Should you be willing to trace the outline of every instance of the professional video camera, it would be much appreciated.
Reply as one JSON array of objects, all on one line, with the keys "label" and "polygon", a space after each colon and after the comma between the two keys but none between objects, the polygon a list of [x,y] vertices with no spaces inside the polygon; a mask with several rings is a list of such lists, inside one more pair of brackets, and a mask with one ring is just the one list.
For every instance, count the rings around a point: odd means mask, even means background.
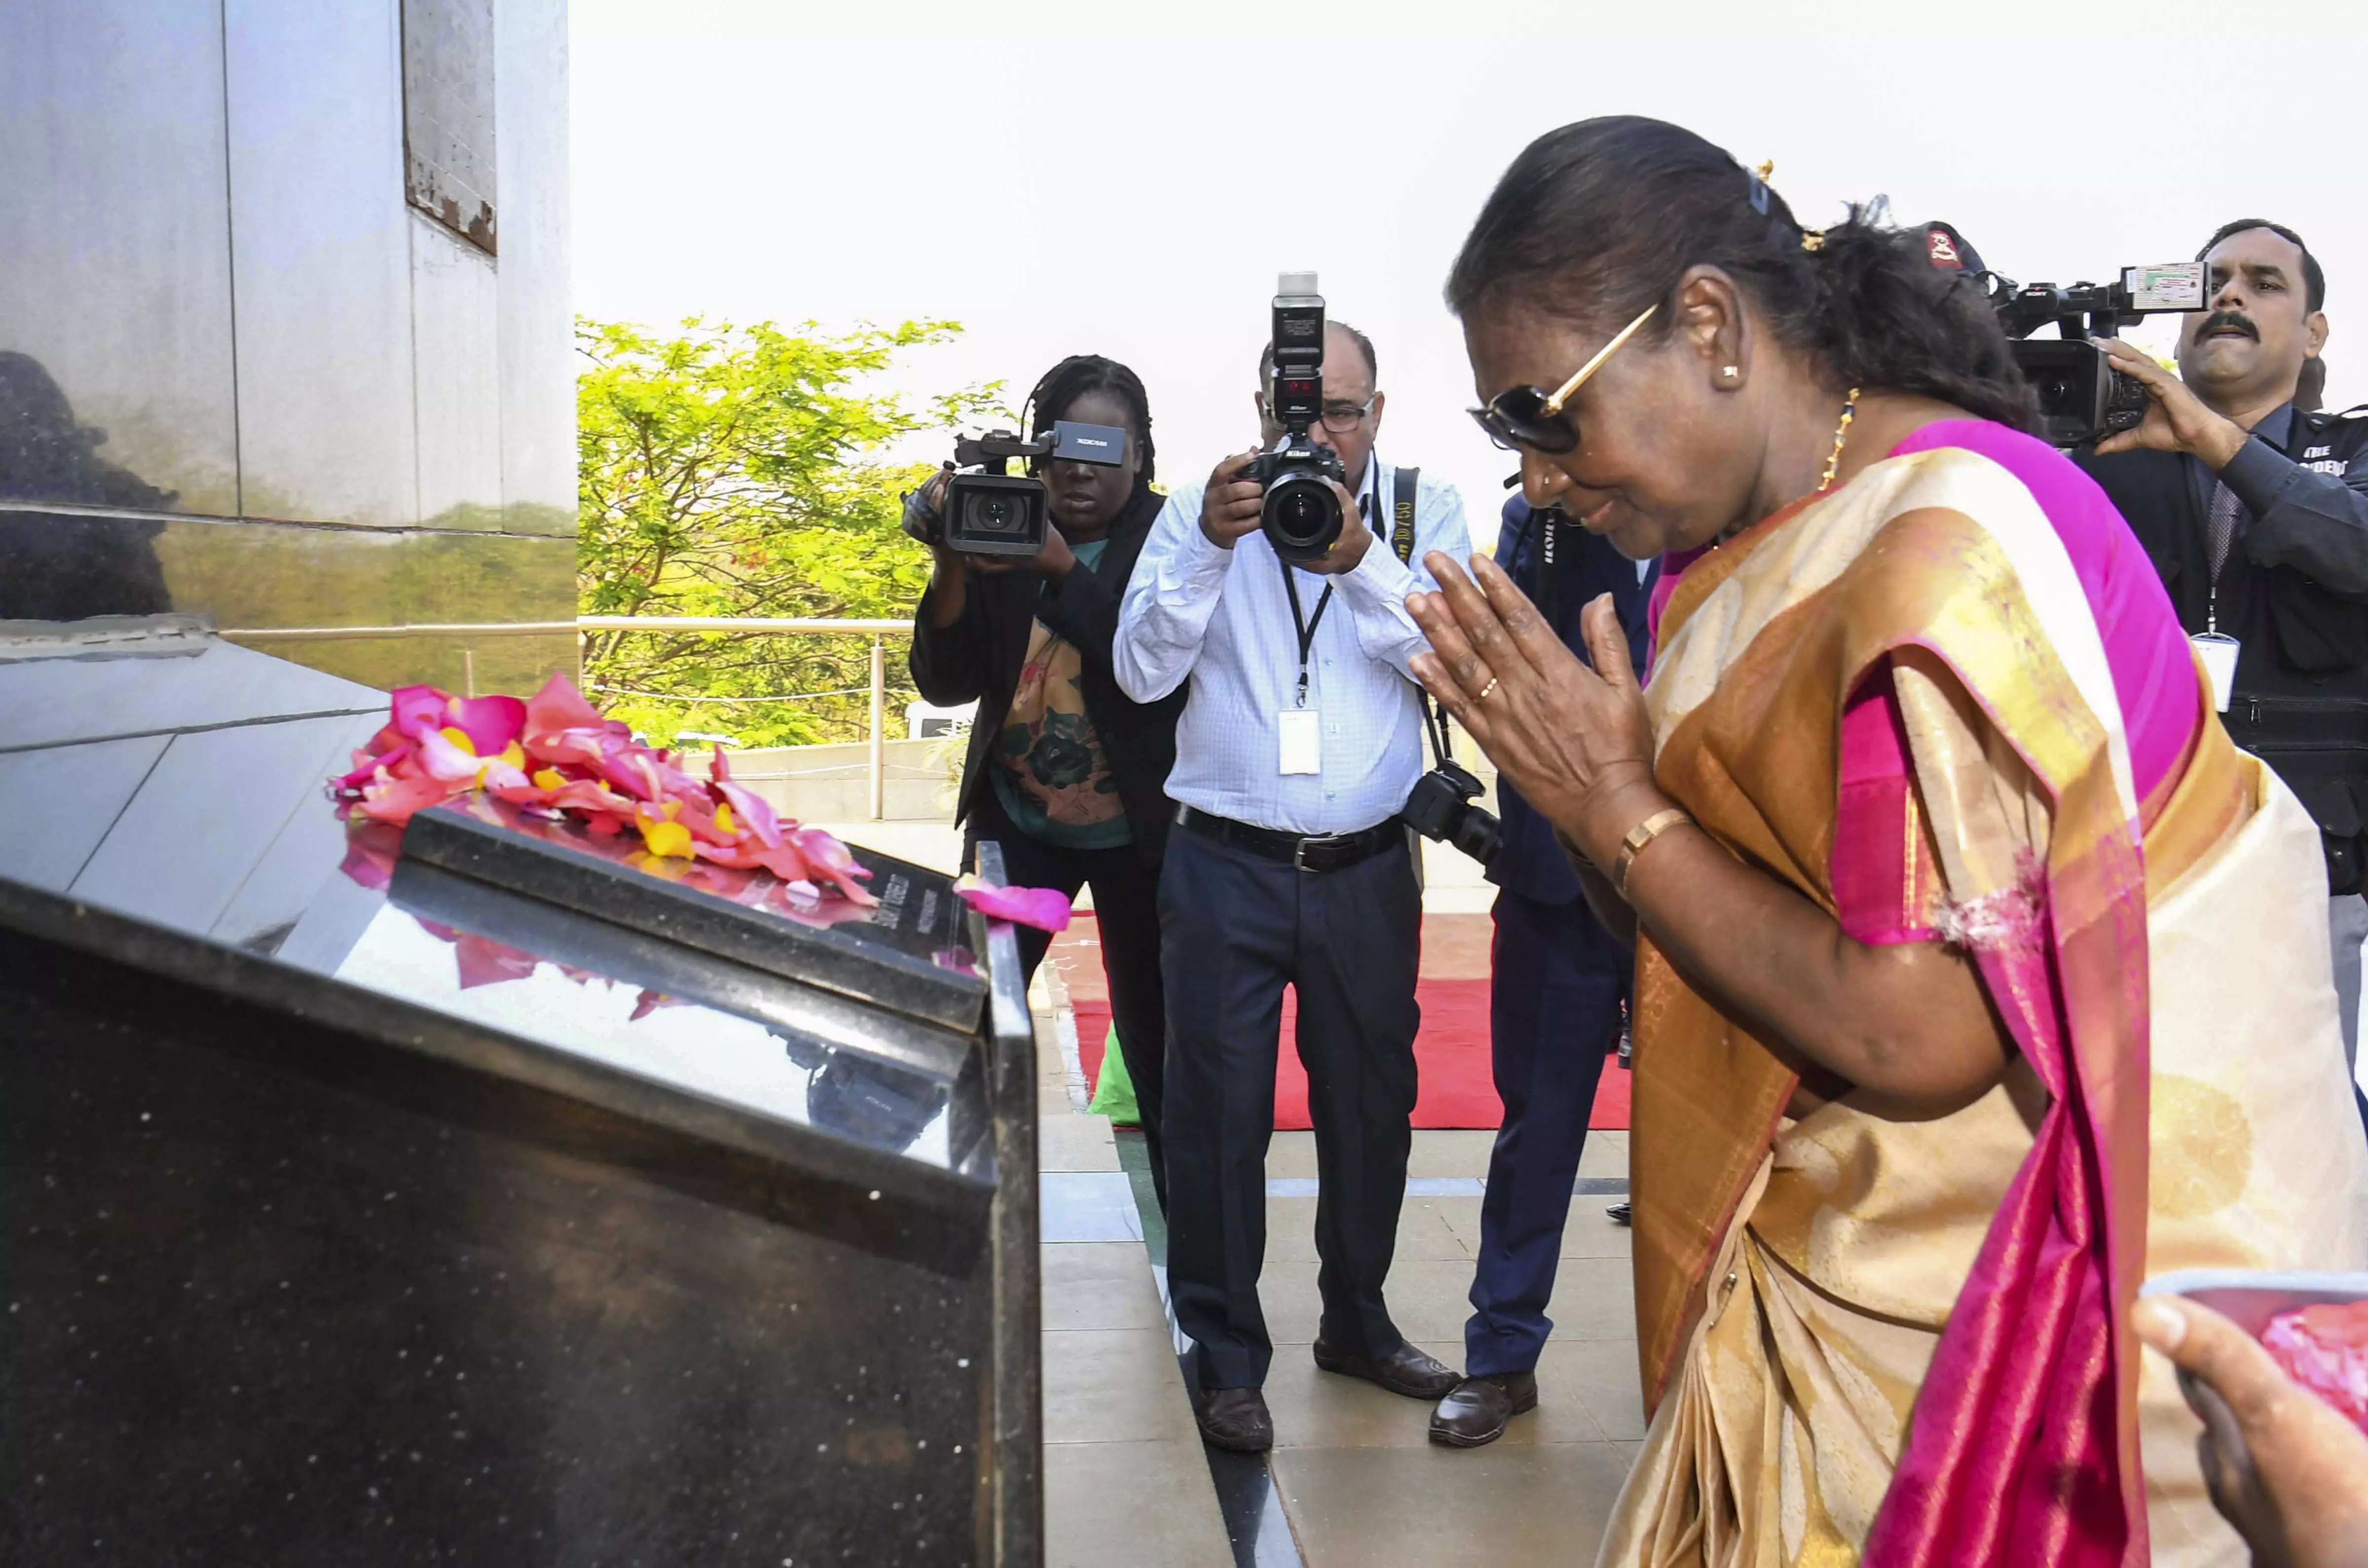
[{"label": "professional video camera", "polygon": [[1280,273],[1271,320],[1273,373],[1270,410],[1287,434],[1272,451],[1259,453],[1242,476],[1264,488],[1261,528],[1279,557],[1289,563],[1323,557],[1340,535],[1344,515],[1332,483],[1346,484],[1346,471],[1336,451],[1313,440],[1310,432],[1322,415],[1322,371],[1326,332],[1325,309],[1315,272]]},{"label": "professional video camera", "polygon": [[[2204,310],[2207,297],[2202,262],[2127,267],[2117,283],[2100,285],[2085,282],[2061,287],[2047,282],[2020,286],[1994,272],[1979,273],[2019,368],[2036,393],[2044,439],[2060,448],[2077,447],[2138,426],[2145,416],[2149,398],[2142,381],[2114,368],[2096,339],[2114,336],[2122,325],[2148,314]],[[2061,340],[2030,340],[2030,335],[2051,322],[2057,325]]]},{"label": "professional video camera", "polygon": [[[1047,490],[1031,470],[1045,460],[1078,461],[1113,467],[1125,461],[1126,432],[1120,428],[1056,420],[1050,434],[1027,442],[1007,429],[958,439],[942,505],[928,504],[925,487],[905,494],[904,529],[920,541],[978,555],[1033,556],[1043,545],[1047,522]],[[1026,459],[1032,472],[1024,477],[1009,474],[1009,460]]]}]

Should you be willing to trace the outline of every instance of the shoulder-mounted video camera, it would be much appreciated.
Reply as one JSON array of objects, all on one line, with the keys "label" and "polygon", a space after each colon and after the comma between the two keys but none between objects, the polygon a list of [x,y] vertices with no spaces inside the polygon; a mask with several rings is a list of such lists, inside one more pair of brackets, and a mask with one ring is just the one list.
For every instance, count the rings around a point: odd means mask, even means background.
[{"label": "shoulder-mounted video camera", "polygon": [[[1006,429],[958,439],[942,504],[930,505],[925,486],[905,495],[904,529],[920,541],[978,555],[1034,556],[1043,545],[1048,523],[1047,489],[1032,470],[1048,459],[1117,467],[1125,461],[1127,437],[1124,429],[1057,420],[1051,432],[1030,442]],[[1021,476],[1009,473],[1012,459],[1025,460],[1030,472]]]},{"label": "shoulder-mounted video camera", "polygon": [[[2203,262],[2127,267],[2117,283],[2019,284],[1992,271],[1978,274],[2019,368],[2036,393],[2044,437],[2057,448],[2075,448],[2140,425],[2150,398],[2141,381],[2113,368],[2097,339],[2114,336],[2122,325],[2149,314],[2203,311],[2208,298]],[[2058,339],[2032,340],[2031,335],[2052,322],[2058,327]]]},{"label": "shoulder-mounted video camera", "polygon": [[1310,433],[1323,414],[1322,376],[1326,331],[1325,306],[1315,272],[1281,273],[1270,322],[1273,366],[1269,408],[1286,435],[1274,449],[1259,453],[1241,476],[1264,489],[1260,528],[1279,557],[1287,562],[1313,561],[1325,555],[1342,532],[1343,512],[1332,483],[1346,484],[1346,470],[1334,449],[1315,443]]}]

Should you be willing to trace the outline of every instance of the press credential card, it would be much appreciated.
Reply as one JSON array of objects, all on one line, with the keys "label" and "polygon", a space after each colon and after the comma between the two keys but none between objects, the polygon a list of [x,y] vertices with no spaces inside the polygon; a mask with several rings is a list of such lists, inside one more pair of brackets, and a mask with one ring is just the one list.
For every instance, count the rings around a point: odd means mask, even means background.
[{"label": "press credential card", "polygon": [[2190,640],[2211,684],[2215,708],[2225,713],[2229,708],[2240,644],[2237,640],[2223,634],[2207,632],[2192,636]]},{"label": "press credential card", "polygon": [[1280,773],[1284,776],[1319,774],[1321,763],[1320,724],[1317,710],[1291,709],[1280,711],[1277,725],[1280,743]]}]

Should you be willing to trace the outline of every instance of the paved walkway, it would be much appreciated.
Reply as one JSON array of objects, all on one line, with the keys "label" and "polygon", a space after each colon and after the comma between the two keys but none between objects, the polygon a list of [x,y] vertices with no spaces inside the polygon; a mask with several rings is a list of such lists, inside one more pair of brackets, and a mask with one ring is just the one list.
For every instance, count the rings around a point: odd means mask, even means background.
[{"label": "paved walkway", "polygon": [[[1277,1423],[1277,1449],[1264,1460],[1220,1454],[1197,1441],[1164,1291],[1165,1238],[1143,1168],[1139,1136],[1083,1113],[1084,1087],[1065,1006],[1071,983],[1091,996],[1102,989],[1087,952],[1056,948],[1032,997],[1039,1024],[1048,1563],[1359,1568],[1588,1562],[1645,1426],[1637,1386],[1628,1233],[1604,1218],[1603,1205],[1625,1193],[1627,1133],[1590,1133],[1550,1312],[1557,1325],[1540,1369],[1542,1404],[1488,1449],[1457,1452],[1428,1444],[1429,1405],[1316,1370],[1308,1356],[1317,1319],[1313,1134],[1278,1131],[1269,1155],[1269,1249],[1261,1292],[1278,1350],[1266,1392]],[[1491,1132],[1417,1131],[1388,1301],[1407,1337],[1457,1367]],[[829,824],[842,836],[923,864],[953,869],[960,840],[939,824]],[[1492,892],[1464,857],[1427,846],[1426,913],[1485,912]]]}]

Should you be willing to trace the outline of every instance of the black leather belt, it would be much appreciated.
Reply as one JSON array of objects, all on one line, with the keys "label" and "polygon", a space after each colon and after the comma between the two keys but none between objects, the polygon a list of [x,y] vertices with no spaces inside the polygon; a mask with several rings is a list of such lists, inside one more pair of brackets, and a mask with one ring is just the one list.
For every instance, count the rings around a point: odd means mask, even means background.
[{"label": "black leather belt", "polygon": [[1180,825],[1202,836],[1269,859],[1286,863],[1304,872],[1322,873],[1344,869],[1405,840],[1406,828],[1395,816],[1365,830],[1349,834],[1304,835],[1244,824],[1179,804],[1175,820]]}]

